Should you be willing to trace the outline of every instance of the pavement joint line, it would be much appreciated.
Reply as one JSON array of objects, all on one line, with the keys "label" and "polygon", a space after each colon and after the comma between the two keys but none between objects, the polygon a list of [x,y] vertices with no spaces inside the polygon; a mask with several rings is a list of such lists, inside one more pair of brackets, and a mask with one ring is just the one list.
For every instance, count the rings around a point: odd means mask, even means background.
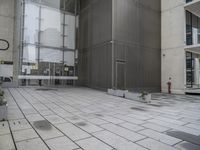
[{"label": "pavement joint line", "polygon": [[[111,147],[110,147],[115,149],[114,147],[108,144],[109,144],[94,136],[94,135],[80,128],[79,126],[78,126],[74,123],[71,122],[71,124],[72,124],[78,128],[89,134],[90,135],[92,136],[90,138],[92,137],[98,139],[98,140]],[[120,136],[122,138],[127,140],[126,138]],[[64,119],[63,117],[60,116],[57,114],[58,116]],[[75,143],[75,140],[72,140],[71,138],[70,139]],[[116,134],[114,133],[113,134],[117,135],[118,137],[119,135]],[[65,135],[68,137],[66,134],[62,132]],[[60,131],[57,127],[54,127],[57,128]],[[99,131],[99,132],[102,132],[102,131]],[[109,130],[108,132],[110,132]],[[78,145],[79,147],[81,147]],[[57,104],[56,104],[57,105]],[[107,131],[107,130],[106,131]],[[112,132],[111,132],[112,133]],[[128,140],[129,141],[129,140]]]},{"label": "pavement joint line", "polygon": [[[101,111],[98,112],[101,113],[105,111],[100,109],[102,109],[103,108],[97,106],[97,104],[93,104],[97,101],[99,96],[94,94],[90,94],[94,99],[97,98],[97,100],[93,101],[89,105],[88,103],[90,100],[89,96],[83,96],[82,94],[74,97],[79,97],[77,101],[78,106],[79,105],[83,107],[75,107],[76,103],[71,103],[71,107],[75,109],[80,108],[75,112],[70,110],[69,113],[66,109],[61,106],[66,104],[63,103],[63,102],[66,97],[67,94],[63,94],[61,99],[60,97],[59,100],[55,101],[55,95],[61,95],[60,93],[56,91],[52,94],[51,93],[52,98],[48,96],[48,93],[45,93],[45,95],[41,95],[41,93],[31,92],[31,90],[22,89],[18,89],[17,92],[19,93],[13,93],[18,95],[19,94],[20,94],[22,98],[23,96],[25,101],[31,105],[34,110],[35,110],[44,118],[45,115],[41,115],[40,110],[41,112],[40,106],[36,107],[35,106],[34,104],[40,104],[45,106],[48,110],[52,110],[46,104],[47,101],[43,101],[46,99],[50,99],[48,103],[56,104],[61,109],[62,109],[70,114],[80,117],[82,121],[83,120],[96,126],[100,127],[104,124],[96,124],[87,120],[92,117],[88,117],[88,118],[84,115],[89,114],[87,115],[94,114],[92,111],[94,110],[90,107],[93,107]],[[105,116],[110,116],[128,123],[128,121],[125,121],[119,118],[116,117],[118,116],[113,116],[114,114],[125,115],[132,112],[125,111],[125,109],[129,107],[127,107],[128,103],[120,101],[120,102],[123,108],[120,109],[119,105],[115,103],[113,99],[109,99],[111,100],[107,107],[104,102],[103,100],[103,105],[107,108],[114,109],[109,112],[110,111],[106,111]],[[183,115],[188,113],[184,111],[184,109],[180,109],[180,107],[177,108],[179,108],[179,112],[180,113],[175,116],[167,117],[168,118],[174,120],[179,120],[186,123],[187,124],[185,124],[179,125],[179,123],[174,125],[176,125],[182,127],[183,125],[183,127],[190,123],[196,123],[191,120],[193,119],[194,121],[198,119],[199,121],[199,117],[192,117],[190,122],[190,116],[183,116]],[[159,116],[164,118],[166,116],[161,116],[164,115],[168,115],[170,116],[175,109],[171,108],[168,112],[162,114],[161,111],[162,109],[158,111],[151,111],[151,114],[157,114],[152,118],[153,120],[155,116]],[[21,119],[26,119],[29,123],[30,124],[26,117],[28,115],[35,114],[33,113],[26,113],[26,111],[19,109],[24,105],[20,105],[20,108],[18,103],[22,101],[13,99],[16,103],[20,112],[25,116],[25,118]],[[66,121],[80,129],[87,133],[92,137],[94,136],[78,126],[76,126],[76,123],[71,120],[71,122],[64,118],[57,114],[57,112],[53,112],[53,113]],[[154,123],[149,119],[143,124],[148,123],[152,123],[158,125],[158,126],[167,127],[167,126]],[[112,133],[124,139],[127,139],[119,135],[108,130],[108,132]],[[53,123],[49,122],[55,127],[56,124],[65,124],[65,122],[61,123]],[[138,131],[131,131],[136,133],[149,128],[145,127],[143,127],[145,128]],[[107,124],[114,124],[118,126],[120,125],[111,122],[107,122],[109,123],[104,123]],[[82,111],[84,108],[85,103],[87,108],[86,111]],[[95,117],[95,116],[92,118],[98,118],[102,120],[104,120],[102,117]],[[82,97],[83,99],[83,105],[78,103],[81,102]],[[41,96],[44,98],[40,100],[42,101],[37,100]],[[186,103],[181,104],[185,107],[187,107]],[[170,127],[167,131],[172,130],[174,129]],[[68,106],[69,100],[67,100],[66,105],[67,106]],[[194,111],[196,115],[200,111]],[[158,132],[161,133],[166,134],[166,131],[162,131],[164,132]],[[120,111],[120,113],[115,113],[116,111]],[[134,125],[133,121],[129,123]],[[184,114],[180,115],[183,110]],[[110,145],[102,141],[105,144],[110,146]],[[138,119],[134,117],[130,117],[134,119]],[[18,99],[20,99],[20,96],[17,96]],[[108,106],[113,104],[113,107]],[[129,129],[122,127],[123,128],[127,130],[129,130]],[[19,118],[17,119],[12,119],[15,120],[19,120]],[[186,122],[188,118],[188,124]],[[11,130],[10,128],[10,132],[14,132]],[[30,98],[34,97],[33,100]],[[177,143],[172,146],[179,144]],[[195,107],[195,110],[197,108],[199,107]],[[188,127],[189,128],[193,129],[194,128]],[[95,139],[99,139],[95,137],[94,135]],[[72,139],[73,143],[77,143],[73,141]],[[184,119],[183,121],[180,119]],[[143,125],[139,124],[139,126]],[[23,129],[21,130],[25,130],[27,129]],[[64,134],[66,137],[68,136]],[[161,141],[155,140],[159,142]],[[12,93],[11,96],[13,97]],[[60,131],[59,128],[58,131]],[[137,142],[141,140],[136,141]],[[15,90],[17,89],[12,89]],[[46,115],[49,116],[51,115]],[[103,131],[98,131],[101,132]],[[95,133],[97,132],[92,132]],[[144,138],[145,139],[148,137]],[[154,138],[149,138],[152,139]],[[167,145],[169,144],[164,144]]]},{"label": "pavement joint line", "polygon": [[89,137],[83,138],[76,140],[73,141],[75,142],[81,141],[92,138],[95,138],[91,136]]},{"label": "pavement joint line", "polygon": [[[51,123],[45,118],[42,116],[38,110],[36,110],[38,113],[39,114],[44,118],[44,120],[48,121],[51,125],[59,131],[65,136],[71,140],[76,146],[81,147],[78,145],[68,136],[55,126]],[[46,139],[44,140],[42,139],[45,143],[47,145],[45,141],[45,140],[49,140],[50,139]],[[31,103],[30,105],[35,109],[33,105]],[[24,98],[26,99],[25,96]],[[56,136],[55,138],[57,138]],[[21,93],[20,92],[20,94],[21,94]],[[28,100],[27,99],[27,101],[28,101]],[[59,115],[59,117],[60,117],[60,116]],[[61,116],[61,118],[62,118],[62,117]],[[53,138],[52,137],[52,139],[53,139]]]},{"label": "pavement joint line", "polygon": [[[101,140],[97,138],[91,134],[86,131],[82,129],[78,126],[73,123],[70,124],[72,124],[83,131],[89,134],[90,135],[91,135],[90,139],[92,137],[97,139],[107,145],[108,145],[108,144]],[[73,143],[77,145],[79,148],[80,146],[74,141],[76,140],[73,140],[63,132],[55,126],[53,124],[53,126],[67,137],[72,141],[73,141]],[[60,116],[57,114],[58,116],[64,119],[64,118]],[[109,146],[113,148],[113,147],[109,145]],[[42,116],[40,113],[39,114]],[[64,122],[63,124],[65,124]],[[36,109],[36,111],[37,111],[37,110]],[[39,112],[39,111],[38,110],[38,112]]]},{"label": "pavement joint line", "polygon": [[13,133],[12,133],[9,121],[7,121],[9,127],[11,138],[12,136],[12,140],[14,144],[15,149],[17,150],[17,148],[14,138]]},{"label": "pavement joint line", "polygon": [[38,139],[40,137],[33,137],[35,138],[31,138],[23,140],[16,141],[14,142],[18,143],[29,140]]},{"label": "pavement joint line", "polygon": [[[22,111],[17,101],[13,95],[13,94],[10,90],[9,88],[10,95],[11,94],[13,98],[13,99],[16,103],[18,107],[24,116],[26,120],[35,132],[37,133],[39,137],[47,147],[49,150],[52,150],[50,148],[42,138],[33,126],[30,122],[26,117],[24,113]],[[19,93],[20,92],[16,89],[12,89],[16,91],[14,92],[18,92],[24,99],[24,97],[25,96],[21,95],[21,93]],[[17,150],[17,148],[15,149]],[[26,100],[26,99],[25,98],[25,100]],[[32,104],[31,103],[31,105],[32,105]]]}]

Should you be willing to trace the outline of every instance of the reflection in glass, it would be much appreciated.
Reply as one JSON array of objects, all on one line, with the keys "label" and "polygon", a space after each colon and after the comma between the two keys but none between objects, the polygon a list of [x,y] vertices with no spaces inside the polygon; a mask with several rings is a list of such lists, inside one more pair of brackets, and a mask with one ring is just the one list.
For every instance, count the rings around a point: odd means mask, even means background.
[{"label": "reflection in glass", "polygon": [[54,62],[61,63],[63,59],[62,57],[63,53],[61,50],[46,48],[41,48],[40,51],[40,61],[43,62]]},{"label": "reflection in glass", "polygon": [[[24,17],[23,36],[23,46],[21,54],[21,76],[25,75],[29,77],[34,76],[34,80],[28,80],[28,84],[38,84],[39,77],[46,78],[42,82],[47,84],[74,83],[70,81],[61,81],[55,77],[62,76],[75,76],[76,72],[75,71],[77,67],[76,63],[77,56],[75,56],[76,48],[76,30],[79,28],[76,25],[78,21],[76,16],[77,14],[75,8],[77,0],[25,0],[24,13],[23,17]],[[22,84],[27,84],[26,79],[22,80]]]},{"label": "reflection in glass", "polygon": [[61,30],[62,28],[61,24],[63,21],[63,13],[62,15],[59,11],[52,9],[46,8],[42,8],[41,11],[41,44],[47,46],[57,47],[61,47],[62,45],[62,35]]},{"label": "reflection in glass", "polygon": [[30,4],[26,4],[25,6],[25,10],[24,27],[24,41],[27,43],[36,44],[34,43],[38,42],[38,38],[39,22],[39,7],[35,5]]},{"label": "reflection in glass", "polygon": [[74,51],[65,51],[64,54],[64,63],[68,66],[74,66],[74,61],[75,63],[74,56]]},{"label": "reflection in glass", "polygon": [[70,49],[75,49],[75,16],[69,15],[65,15],[65,37],[64,35],[65,39],[64,41],[65,41],[64,45],[66,45],[64,46]]},{"label": "reflection in glass", "polygon": [[23,50],[23,62],[30,63],[36,63],[38,59],[38,49],[34,46],[28,45],[30,46],[25,46]]}]

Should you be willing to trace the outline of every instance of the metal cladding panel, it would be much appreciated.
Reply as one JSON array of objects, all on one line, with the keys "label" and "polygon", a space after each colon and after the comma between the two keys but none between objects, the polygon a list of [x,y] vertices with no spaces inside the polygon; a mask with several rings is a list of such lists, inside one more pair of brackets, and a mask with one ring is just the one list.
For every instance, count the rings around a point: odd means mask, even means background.
[{"label": "metal cladding panel", "polygon": [[81,10],[80,17],[80,49],[82,49],[92,47],[112,40],[112,0],[92,0],[94,1],[90,1],[90,3],[85,8]]},{"label": "metal cladding panel", "polygon": [[113,3],[113,14],[114,21],[113,24],[113,32],[114,38],[113,40],[135,43],[138,43],[139,41],[139,31],[138,33],[139,25],[139,9],[137,6],[137,2],[136,4],[135,0],[114,0]]},{"label": "metal cladding panel", "polygon": [[161,49],[161,15],[160,11],[152,9],[151,10],[151,5],[147,5],[151,2],[157,4],[154,6],[158,9],[159,0],[151,0],[145,1],[131,0],[115,0],[114,3],[114,15],[113,13],[114,19],[114,27],[113,25],[114,31],[114,40],[122,42],[137,44],[148,47]]},{"label": "metal cladding panel", "polygon": [[110,42],[112,39],[112,0],[88,0],[86,1],[81,1],[80,22],[80,29],[79,62],[79,75],[80,83],[87,86],[100,89],[106,89],[111,87],[112,77],[111,79],[112,73],[112,58],[111,54],[112,50],[112,45]]},{"label": "metal cladding panel", "polygon": [[92,8],[92,30],[91,28],[92,32],[91,34],[92,36],[92,45],[95,45],[101,43],[102,43],[113,40],[112,39],[112,0],[97,0],[93,2],[91,6]]},{"label": "metal cladding panel", "polygon": [[82,10],[86,8],[87,6],[88,8],[88,4],[89,6],[92,0],[80,0],[81,4],[80,6],[81,8],[80,9]]},{"label": "metal cladding panel", "polygon": [[[117,75],[116,63],[126,62],[122,69],[125,70],[125,84],[128,89],[133,90],[140,90],[158,91],[160,90],[161,74],[161,62],[160,58],[161,50],[161,44],[160,40],[161,36],[161,27],[160,0],[113,0],[90,0],[89,3],[82,4],[82,8],[80,18],[80,40],[79,71],[79,77],[84,85],[95,88],[102,89],[110,88],[112,84],[112,74],[113,74],[115,86],[117,82],[116,79]],[[114,63],[112,60],[112,46],[114,50]],[[112,63],[114,64],[114,69],[112,73]],[[114,21],[112,24],[112,18]],[[110,41],[114,41],[111,44]]]},{"label": "metal cladding panel", "polygon": [[111,73],[112,67],[112,62],[111,58],[112,48],[110,43],[106,43],[106,44],[100,46],[94,47],[90,49],[86,49],[82,52],[80,53],[79,64],[79,73],[80,83],[83,85],[94,88],[101,89],[106,89],[111,87],[112,75],[112,71]]},{"label": "metal cladding panel", "polygon": [[112,61],[111,56],[112,52],[112,48],[110,43],[105,43],[107,44],[103,45],[93,48],[91,52],[90,67],[90,87],[98,88],[102,89],[106,89],[111,87],[112,75]]},{"label": "metal cladding panel", "polygon": [[91,11],[90,7],[86,9],[83,10],[85,11],[81,11],[80,18],[80,32],[79,36],[80,34],[79,40],[80,38],[79,44],[80,42],[79,49],[82,49],[90,47],[91,43]]},{"label": "metal cladding panel", "polygon": [[[114,43],[115,60],[120,59],[126,61],[126,87],[130,90],[136,90],[143,91],[141,90],[156,91],[160,91],[161,73],[161,22],[160,5],[160,1],[158,0],[141,1],[137,0],[114,0],[114,26],[113,24],[114,31]],[[115,82],[116,80],[116,74],[115,76]],[[123,58],[125,54],[125,59]]]},{"label": "metal cladding panel", "polygon": [[145,9],[144,7],[141,7],[139,13],[139,17],[140,19],[138,20],[139,24],[139,32],[140,38],[139,43],[141,46],[153,48],[158,49],[160,52],[161,46],[161,17],[160,12],[149,9]]},{"label": "metal cladding panel", "polygon": [[89,81],[89,61],[90,59],[89,54],[89,50],[83,50],[85,51],[80,51],[79,54],[78,71],[79,83],[81,85],[88,85]]},{"label": "metal cladding panel", "polygon": [[[114,44],[115,54],[115,60],[117,63],[117,60],[124,61],[125,63],[125,75],[126,73],[125,82],[126,88],[130,90],[139,91],[146,90],[155,92],[160,90],[160,82],[161,78],[159,73],[161,68],[160,59],[160,53],[155,49],[146,48],[136,45],[129,45],[121,43],[116,43]],[[116,74],[115,76],[115,80],[117,83],[116,78]]]}]

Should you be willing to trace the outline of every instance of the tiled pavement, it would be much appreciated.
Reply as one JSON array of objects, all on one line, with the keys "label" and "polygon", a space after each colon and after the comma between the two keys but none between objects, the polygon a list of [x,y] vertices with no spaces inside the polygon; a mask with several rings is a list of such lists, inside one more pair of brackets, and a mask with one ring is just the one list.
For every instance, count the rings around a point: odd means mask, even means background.
[{"label": "tiled pavement", "polygon": [[5,89],[6,98],[8,102],[8,122],[0,122],[0,150],[46,150],[50,149],[55,150],[127,150],[200,150],[200,96],[169,95],[157,94],[153,95],[153,100],[151,104],[147,104],[135,101],[131,101],[116,97],[110,96],[103,92],[85,88],[71,88],[52,90],[40,90],[33,88],[18,88],[14,89]]}]

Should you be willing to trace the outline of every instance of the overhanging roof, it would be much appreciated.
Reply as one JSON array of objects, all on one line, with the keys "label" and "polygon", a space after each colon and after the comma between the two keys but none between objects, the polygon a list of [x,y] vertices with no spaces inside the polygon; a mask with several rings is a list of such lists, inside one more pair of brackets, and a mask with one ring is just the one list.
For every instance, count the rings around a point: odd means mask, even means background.
[{"label": "overhanging roof", "polygon": [[193,1],[186,4],[185,6],[185,10],[188,10],[189,11],[195,15],[200,17],[200,0],[193,0]]}]

